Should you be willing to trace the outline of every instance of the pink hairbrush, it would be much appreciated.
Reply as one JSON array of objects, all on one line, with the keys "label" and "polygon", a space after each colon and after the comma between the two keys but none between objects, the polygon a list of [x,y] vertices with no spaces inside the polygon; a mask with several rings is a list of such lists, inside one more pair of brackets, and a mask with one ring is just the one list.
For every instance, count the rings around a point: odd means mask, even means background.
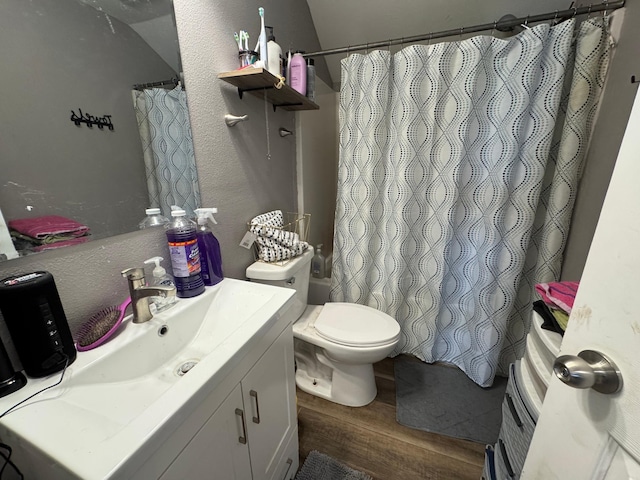
[{"label": "pink hairbrush", "polygon": [[95,314],[86,322],[81,326],[76,335],[76,347],[78,351],[85,351],[90,350],[99,346],[109,339],[116,331],[124,319],[126,309],[131,303],[131,298],[129,297],[119,306],[112,306],[104,308]]}]

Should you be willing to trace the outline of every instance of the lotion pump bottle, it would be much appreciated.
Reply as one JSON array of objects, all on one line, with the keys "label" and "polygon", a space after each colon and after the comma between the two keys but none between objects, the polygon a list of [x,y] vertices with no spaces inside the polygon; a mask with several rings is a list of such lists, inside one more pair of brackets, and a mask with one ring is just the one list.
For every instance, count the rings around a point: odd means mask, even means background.
[{"label": "lotion pump bottle", "polygon": [[268,64],[267,68],[270,73],[277,77],[282,76],[283,66],[282,50],[280,46],[276,43],[275,38],[273,31],[273,27],[269,26],[266,26],[268,44],[267,42],[268,56]]},{"label": "lotion pump bottle", "polygon": [[323,244],[319,244],[316,248],[316,252],[312,259],[311,266],[311,273],[313,277],[318,278],[325,278],[325,258],[322,253],[321,249]]},{"label": "lotion pump bottle", "polygon": [[290,86],[302,95],[306,95],[307,79],[307,67],[305,59],[302,55],[303,51],[297,51],[293,56],[290,63]]},{"label": "lotion pump bottle", "polygon": [[[152,274],[153,275],[152,286],[162,286],[175,287],[173,279],[159,263],[164,260],[160,256],[156,256],[144,261],[144,264],[155,264]],[[167,309],[174,305],[177,301],[176,296],[168,297],[154,296],[150,298],[150,304],[155,305],[156,313]]]},{"label": "lotion pump bottle", "polygon": [[223,279],[221,251],[219,242],[213,233],[209,225],[209,221],[214,224],[218,224],[212,214],[217,213],[217,208],[200,208],[195,210],[198,225],[197,234],[197,238],[201,261],[201,272],[205,285],[210,286],[217,284]]}]

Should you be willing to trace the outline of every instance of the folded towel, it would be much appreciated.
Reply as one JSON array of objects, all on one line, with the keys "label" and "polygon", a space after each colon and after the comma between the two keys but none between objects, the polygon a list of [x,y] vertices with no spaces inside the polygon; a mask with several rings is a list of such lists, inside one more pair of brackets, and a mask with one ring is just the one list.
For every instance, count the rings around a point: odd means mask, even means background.
[{"label": "folded towel", "polygon": [[51,243],[46,243],[39,246],[33,248],[33,252],[41,252],[54,249],[75,245],[83,243],[91,239],[91,236],[87,235],[86,236],[78,237],[72,239],[64,240],[59,241]]},{"label": "folded towel", "polygon": [[87,226],[68,218],[56,215],[50,215],[40,217],[12,220],[8,222],[8,226],[21,234],[32,238],[38,240],[42,243],[50,243],[50,241],[56,241],[56,236],[63,236],[64,240],[85,235],[90,231]]},{"label": "folded towel", "polygon": [[577,291],[579,286],[579,282],[562,281],[564,282],[560,282],[540,283],[535,286],[536,291],[540,295],[542,299],[549,307],[559,309],[570,315],[572,309]]},{"label": "folded towel", "polygon": [[550,308],[542,300],[538,300],[533,302],[533,310],[544,320],[540,328],[558,333],[563,337],[566,327],[565,323],[564,328],[558,323],[557,319]]},{"label": "folded towel", "polygon": [[274,210],[257,216],[252,219],[249,227],[250,231],[257,236],[256,241],[258,248],[258,255],[260,259],[266,262],[271,262],[287,260],[305,252],[308,247],[308,243],[300,240],[299,235],[292,231],[284,229],[284,219],[282,211],[278,210]]}]

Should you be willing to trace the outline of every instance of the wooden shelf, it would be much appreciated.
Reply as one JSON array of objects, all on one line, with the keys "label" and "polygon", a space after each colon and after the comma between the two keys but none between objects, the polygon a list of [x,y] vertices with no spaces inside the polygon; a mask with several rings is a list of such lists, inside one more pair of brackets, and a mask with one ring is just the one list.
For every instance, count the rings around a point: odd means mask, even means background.
[{"label": "wooden shelf", "polygon": [[247,67],[243,69],[220,73],[218,78],[237,87],[241,99],[245,91],[260,98],[264,98],[264,92],[266,89],[268,101],[273,104],[274,108],[278,107],[288,110],[312,110],[319,109],[319,106],[287,85],[283,85],[280,89],[274,87],[279,81],[279,79],[263,68]]}]

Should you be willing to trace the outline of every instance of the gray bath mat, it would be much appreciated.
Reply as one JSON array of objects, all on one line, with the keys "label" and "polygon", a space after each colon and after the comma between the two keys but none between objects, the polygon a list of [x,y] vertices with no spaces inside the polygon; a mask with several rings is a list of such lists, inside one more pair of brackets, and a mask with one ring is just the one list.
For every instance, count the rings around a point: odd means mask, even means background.
[{"label": "gray bath mat", "polygon": [[296,475],[295,480],[372,480],[372,478],[364,473],[350,468],[329,456],[313,450],[308,455],[303,465]]},{"label": "gray bath mat", "polygon": [[411,358],[400,356],[395,359],[394,365],[396,386],[396,407],[397,421],[401,424],[409,427],[486,444],[494,444],[497,440],[502,419],[501,407],[507,382],[506,378],[496,377],[493,386],[488,388],[481,388],[471,380],[459,368],[424,363]]}]

